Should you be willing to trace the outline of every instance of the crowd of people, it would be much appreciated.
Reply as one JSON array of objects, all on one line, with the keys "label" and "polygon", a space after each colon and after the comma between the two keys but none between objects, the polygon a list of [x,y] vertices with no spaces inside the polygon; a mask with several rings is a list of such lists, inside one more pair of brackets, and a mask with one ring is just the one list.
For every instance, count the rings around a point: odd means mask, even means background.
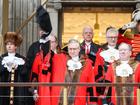
[{"label": "crowd of people", "polygon": [[[29,48],[26,58],[16,52],[17,46],[18,48],[22,41],[22,37],[19,33],[13,32],[7,32],[4,36],[4,43],[6,47],[6,53],[0,56],[0,82],[14,83],[15,82],[23,82],[56,83],[95,83],[140,83],[140,72],[139,55],[132,55],[133,49],[132,40],[125,38],[121,33],[123,29],[118,30],[114,27],[108,27],[106,30],[106,41],[108,42],[102,45],[95,44],[92,40],[94,37],[94,31],[91,26],[85,26],[82,33],[83,39],[82,43],[75,39],[70,39],[65,49],[61,49],[58,43],[57,37],[52,33],[52,28],[48,12],[41,6],[37,10],[36,18],[40,28],[39,35],[40,35],[40,39],[32,44]],[[137,96],[137,92],[138,86],[128,87],[114,86],[79,86],[73,85],[67,87],[67,105],[138,105]],[[0,87],[0,105],[64,105],[63,100],[63,87],[59,86],[43,86],[39,86],[25,87]],[[140,21],[138,21],[137,26],[138,28],[140,25]],[[138,39],[140,36],[138,36],[139,32],[135,34]],[[133,44],[136,39],[133,40]]]}]

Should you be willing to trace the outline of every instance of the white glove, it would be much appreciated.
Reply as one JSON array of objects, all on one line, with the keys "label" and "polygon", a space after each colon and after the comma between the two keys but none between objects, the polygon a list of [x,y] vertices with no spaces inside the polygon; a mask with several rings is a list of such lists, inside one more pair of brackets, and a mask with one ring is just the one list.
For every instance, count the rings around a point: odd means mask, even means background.
[{"label": "white glove", "polygon": [[13,68],[11,67],[14,66],[13,62],[7,62],[6,64],[9,68]]},{"label": "white glove", "polygon": [[18,66],[18,65],[12,62],[7,62],[4,66],[4,68],[5,66],[10,73],[13,67],[14,67],[15,70]]},{"label": "white glove", "polygon": [[39,96],[37,92],[37,90],[34,90],[33,98],[35,102],[36,101],[37,101]]},{"label": "white glove", "polygon": [[134,21],[131,22],[126,24],[121,28],[125,30],[126,29],[131,29],[136,27],[136,22]]}]

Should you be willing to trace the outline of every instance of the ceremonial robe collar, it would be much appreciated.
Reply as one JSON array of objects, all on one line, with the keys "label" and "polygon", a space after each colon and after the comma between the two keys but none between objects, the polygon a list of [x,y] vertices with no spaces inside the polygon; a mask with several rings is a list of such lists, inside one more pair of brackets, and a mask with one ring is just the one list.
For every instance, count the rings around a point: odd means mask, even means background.
[{"label": "ceremonial robe collar", "polygon": [[116,74],[116,76],[124,77],[128,77],[134,73],[135,72],[136,64],[138,63],[133,60],[135,59],[131,59],[128,61],[121,61],[119,60],[114,63],[113,63]]},{"label": "ceremonial robe collar", "polygon": [[79,57],[80,56],[74,57],[72,58],[68,56],[67,67],[68,65],[68,70],[72,70],[74,73],[75,70],[79,70],[83,67],[85,59],[84,61],[84,59]]}]

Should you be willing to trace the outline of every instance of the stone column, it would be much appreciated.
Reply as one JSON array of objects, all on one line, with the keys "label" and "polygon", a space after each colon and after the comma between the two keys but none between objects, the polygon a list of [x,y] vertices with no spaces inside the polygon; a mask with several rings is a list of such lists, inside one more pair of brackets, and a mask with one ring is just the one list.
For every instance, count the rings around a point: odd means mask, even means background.
[{"label": "stone column", "polygon": [[58,15],[60,8],[61,10],[61,3],[57,3],[61,0],[48,0],[49,2],[47,5],[47,11],[49,12],[51,20],[53,31],[56,36],[58,36],[58,19],[59,13]]},{"label": "stone column", "polygon": [[135,9],[140,8],[140,0],[136,0],[137,2],[136,7],[137,8]]}]

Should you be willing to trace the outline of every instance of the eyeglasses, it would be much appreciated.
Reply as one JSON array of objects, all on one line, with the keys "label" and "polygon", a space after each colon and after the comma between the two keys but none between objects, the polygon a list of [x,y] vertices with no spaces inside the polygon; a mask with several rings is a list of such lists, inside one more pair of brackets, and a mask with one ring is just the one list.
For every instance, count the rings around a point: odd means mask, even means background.
[{"label": "eyeglasses", "polygon": [[119,51],[130,51],[130,49],[119,49]]},{"label": "eyeglasses", "polygon": [[117,39],[119,37],[106,37],[112,39]]},{"label": "eyeglasses", "polygon": [[72,50],[76,51],[75,50],[79,49],[79,47],[75,48],[68,48],[68,50],[72,51],[70,50]]},{"label": "eyeglasses", "polygon": [[84,32],[84,34],[93,34],[93,32]]}]

